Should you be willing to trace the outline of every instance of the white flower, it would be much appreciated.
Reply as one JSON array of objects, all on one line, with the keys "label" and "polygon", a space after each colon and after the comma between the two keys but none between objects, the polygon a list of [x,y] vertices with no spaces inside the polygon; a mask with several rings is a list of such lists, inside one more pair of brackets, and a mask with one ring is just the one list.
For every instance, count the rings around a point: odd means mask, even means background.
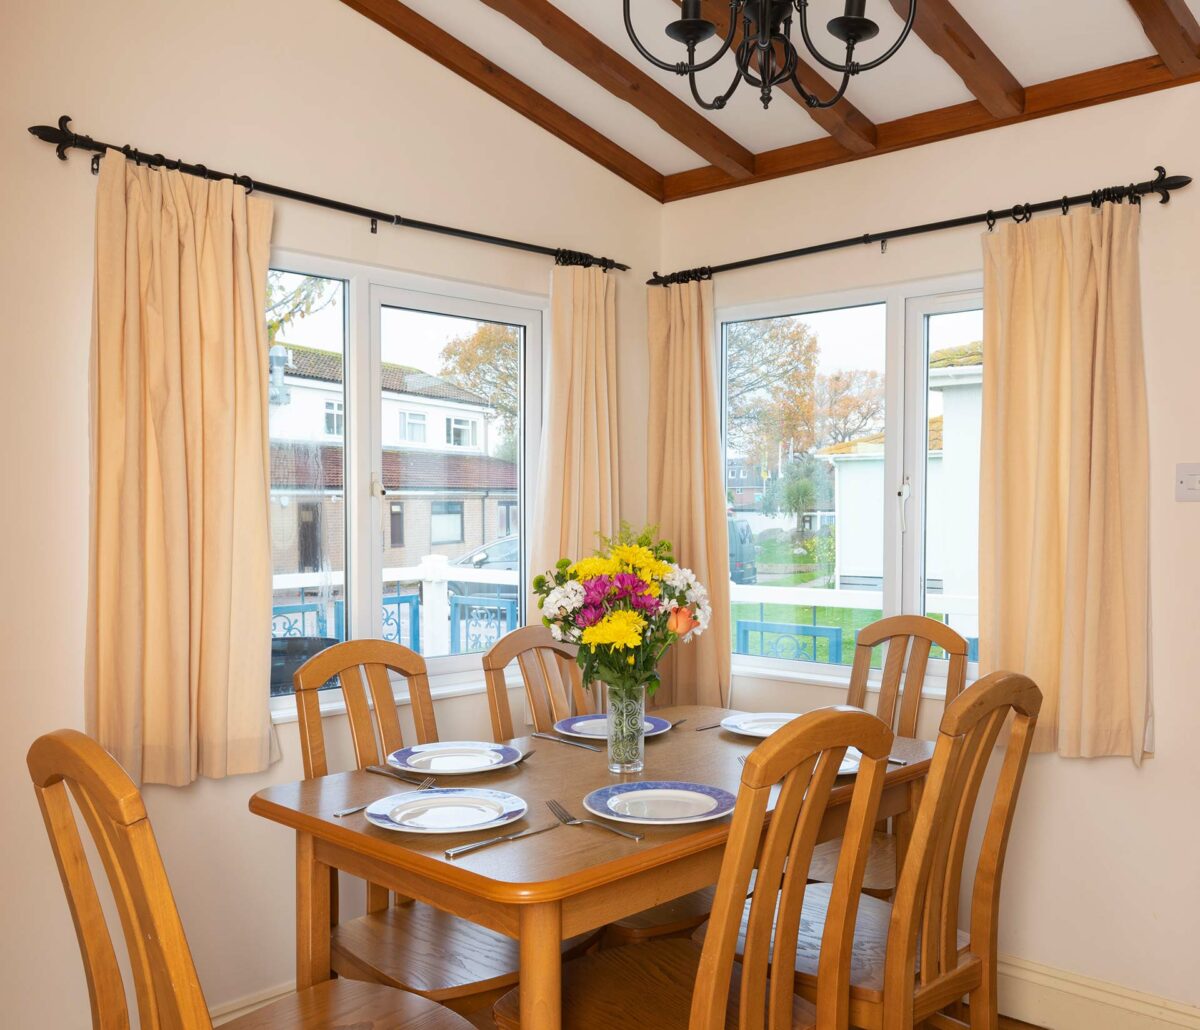
[{"label": "white flower", "polygon": [[564,640],[564,635],[562,627],[558,622],[551,622],[549,629],[551,634],[555,640],[560,641]]},{"label": "white flower", "polygon": [[689,569],[680,567],[672,564],[668,573],[664,577],[664,581],[669,588],[677,594],[683,596],[691,589],[699,585],[694,573]]},{"label": "white flower", "polygon": [[574,614],[583,605],[584,591],[582,584],[577,581],[572,580],[549,591],[543,603],[543,614],[552,620],[562,619]]}]

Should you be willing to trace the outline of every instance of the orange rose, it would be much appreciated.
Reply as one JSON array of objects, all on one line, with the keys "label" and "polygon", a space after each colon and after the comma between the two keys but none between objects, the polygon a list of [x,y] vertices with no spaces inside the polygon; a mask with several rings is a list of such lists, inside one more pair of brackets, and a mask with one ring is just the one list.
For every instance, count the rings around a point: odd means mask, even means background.
[{"label": "orange rose", "polygon": [[667,624],[668,631],[678,636],[683,637],[699,626],[699,621],[695,619],[690,607],[674,607],[668,617]]}]

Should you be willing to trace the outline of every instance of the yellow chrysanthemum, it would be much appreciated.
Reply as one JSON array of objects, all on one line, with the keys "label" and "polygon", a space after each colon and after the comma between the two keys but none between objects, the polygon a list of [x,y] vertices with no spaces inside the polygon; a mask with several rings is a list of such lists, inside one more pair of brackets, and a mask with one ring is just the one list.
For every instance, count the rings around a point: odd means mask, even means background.
[{"label": "yellow chrysanthemum", "polygon": [[621,571],[619,563],[609,558],[595,556],[582,559],[574,563],[568,570],[568,574],[582,581],[599,576],[612,576]]},{"label": "yellow chrysanthemum", "polygon": [[597,623],[583,630],[582,643],[588,647],[609,646],[616,650],[638,647],[643,641],[643,635],[646,625],[645,618],[638,612],[626,610],[618,610],[612,612]]},{"label": "yellow chrysanthemum", "polygon": [[632,544],[618,544],[611,549],[609,557],[624,569],[635,573],[648,582],[662,579],[670,569],[669,564],[656,558],[652,550],[644,546]]}]

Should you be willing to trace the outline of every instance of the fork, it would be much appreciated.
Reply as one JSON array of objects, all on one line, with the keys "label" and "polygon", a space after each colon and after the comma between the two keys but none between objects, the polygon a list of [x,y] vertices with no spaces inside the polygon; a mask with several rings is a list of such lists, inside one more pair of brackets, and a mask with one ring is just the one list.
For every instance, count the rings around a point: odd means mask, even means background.
[{"label": "fork", "polygon": [[[371,801],[363,804],[346,808],[333,813],[333,818],[342,818],[362,811],[375,801]],[[433,777],[427,777],[415,786],[415,790],[420,791],[428,789],[433,786],[435,782]]]},{"label": "fork", "polygon": [[606,823],[590,819],[579,819],[574,817],[558,802],[554,800],[547,800],[547,805],[550,810],[561,823],[574,826],[583,825],[590,825],[603,828],[618,835],[636,841],[643,840],[644,834],[630,832],[619,829]]}]

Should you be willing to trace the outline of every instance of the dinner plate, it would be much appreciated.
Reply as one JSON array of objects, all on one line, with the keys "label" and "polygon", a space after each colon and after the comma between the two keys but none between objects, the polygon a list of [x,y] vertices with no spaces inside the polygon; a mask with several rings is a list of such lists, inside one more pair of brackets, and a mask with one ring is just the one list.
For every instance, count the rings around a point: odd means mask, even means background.
[{"label": "dinner plate", "polygon": [[524,799],[510,793],[480,788],[433,788],[393,795],[377,800],[366,808],[364,815],[372,825],[392,831],[433,834],[477,831],[502,826],[521,818],[528,811]]},{"label": "dinner plate", "polygon": [[730,792],[708,785],[677,781],[643,781],[611,785],[591,792],[583,800],[584,807],[591,813],[617,821],[653,825],[663,825],[695,823],[717,819],[732,813],[736,799]]},{"label": "dinner plate", "polygon": [[848,747],[839,768],[838,776],[851,775],[857,773],[862,756],[862,753],[857,749],[853,747]]},{"label": "dinner plate", "polygon": [[[589,739],[603,739],[607,737],[607,716],[601,715],[581,715],[559,720],[554,725],[555,730],[565,735]],[[648,714],[644,719],[644,736],[649,737],[660,735],[671,729],[671,722]]]},{"label": "dinner plate", "polygon": [[743,713],[726,717],[720,724],[722,728],[741,735],[759,738],[766,738],[783,726],[799,717],[799,713],[771,712],[763,713]]},{"label": "dinner plate", "polygon": [[505,745],[476,741],[445,741],[418,745],[404,748],[390,754],[387,759],[388,765],[400,770],[423,774],[444,775],[468,775],[503,768],[514,764],[521,759],[521,753],[518,749]]}]

